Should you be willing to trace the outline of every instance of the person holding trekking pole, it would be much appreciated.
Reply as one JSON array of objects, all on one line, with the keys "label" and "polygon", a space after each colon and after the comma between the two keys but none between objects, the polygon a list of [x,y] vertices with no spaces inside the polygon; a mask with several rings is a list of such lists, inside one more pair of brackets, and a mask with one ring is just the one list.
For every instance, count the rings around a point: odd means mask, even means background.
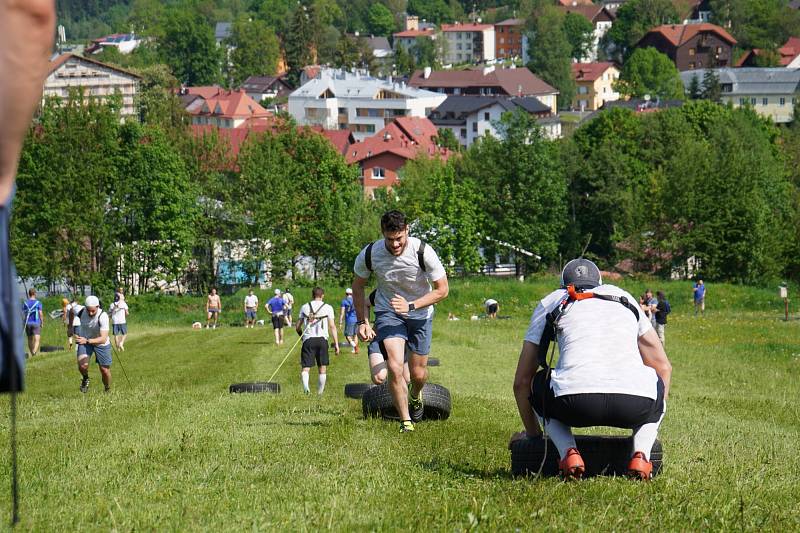
[{"label": "person holding trekking pole", "polygon": [[300,310],[296,326],[296,332],[304,338],[301,350],[301,378],[305,395],[310,393],[309,378],[310,368],[316,363],[319,371],[317,395],[322,395],[326,384],[327,376],[327,368],[329,364],[328,341],[329,336],[333,336],[335,353],[339,355],[338,335],[334,321],[334,312],[332,307],[324,302],[324,290],[316,286],[312,291],[312,301],[303,305]]}]

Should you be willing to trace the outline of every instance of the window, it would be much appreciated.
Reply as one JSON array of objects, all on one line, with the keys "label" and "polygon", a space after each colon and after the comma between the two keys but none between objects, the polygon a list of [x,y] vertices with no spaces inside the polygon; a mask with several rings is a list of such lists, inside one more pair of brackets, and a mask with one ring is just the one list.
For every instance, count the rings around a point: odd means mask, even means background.
[{"label": "window", "polygon": [[489,112],[485,112],[484,115],[484,120],[489,121],[490,119],[490,114]]},{"label": "window", "polygon": [[783,97],[782,96],[779,100],[779,104],[780,106],[784,106],[785,104],[785,98]]},{"label": "window", "polygon": [[466,138],[467,136],[467,129],[465,128],[461,128],[460,133],[461,138]]},{"label": "window", "polygon": [[717,47],[716,49],[716,53],[719,54],[723,53],[722,52],[722,47]]},{"label": "window", "polygon": [[695,49],[696,48],[690,48],[689,51],[689,56],[694,56],[696,52]]},{"label": "window", "polygon": [[765,97],[763,98],[762,99],[762,105],[767,106],[768,104],[768,99],[769,98]]},{"label": "window", "polygon": [[793,97],[791,101],[793,106],[796,104],[796,97]]},{"label": "window", "polygon": [[477,122],[473,122],[472,125],[472,131],[475,133],[477,133],[478,129],[478,125]]},{"label": "window", "polygon": [[457,43],[456,49],[458,50],[462,50],[462,45],[461,43]]},{"label": "window", "polygon": [[505,44],[505,40],[504,37],[500,37],[500,44]]},{"label": "window", "polygon": [[375,179],[383,179],[386,177],[385,174],[385,169],[382,167],[373,167],[372,170],[372,178]]},{"label": "window", "polygon": [[755,106],[756,104],[757,99],[754,97],[752,97],[751,100],[751,105]]},{"label": "window", "polygon": [[742,97],[742,98],[739,99],[739,104],[742,106],[746,105],[747,101],[747,99]]}]

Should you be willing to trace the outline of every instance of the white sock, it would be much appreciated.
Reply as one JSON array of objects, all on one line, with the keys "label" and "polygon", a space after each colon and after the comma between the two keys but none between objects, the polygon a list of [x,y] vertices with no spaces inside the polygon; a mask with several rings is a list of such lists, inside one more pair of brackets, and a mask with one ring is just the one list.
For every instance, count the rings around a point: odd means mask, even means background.
[{"label": "white sock", "polygon": [[322,394],[324,391],[325,386],[327,377],[327,374],[319,374],[318,389],[318,394]]},{"label": "white sock", "polygon": [[556,447],[561,459],[565,458],[568,448],[577,448],[575,440],[570,427],[555,419],[551,418],[544,422],[542,418],[536,415],[548,436]]},{"label": "white sock", "polygon": [[304,392],[309,392],[309,373],[304,371],[302,372],[301,373],[301,378],[304,390]]},{"label": "white sock", "polygon": [[650,459],[650,453],[657,437],[657,432],[666,410],[666,404],[661,416],[657,422],[645,424],[634,429],[633,434],[633,452],[642,451],[649,462]]}]

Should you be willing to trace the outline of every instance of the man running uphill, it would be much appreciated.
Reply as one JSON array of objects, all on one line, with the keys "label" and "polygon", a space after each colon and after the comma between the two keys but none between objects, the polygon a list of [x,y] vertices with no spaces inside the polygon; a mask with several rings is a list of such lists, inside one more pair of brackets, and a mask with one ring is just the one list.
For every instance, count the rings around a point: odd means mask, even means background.
[{"label": "man running uphill", "polygon": [[[401,423],[400,432],[414,431],[413,421],[419,420],[423,413],[422,390],[427,379],[427,362],[431,344],[433,305],[448,297],[449,287],[445,271],[435,251],[420,240],[409,236],[408,227],[404,214],[394,210],[384,214],[381,220],[382,239],[370,244],[361,251],[355,260],[353,290],[358,323],[358,336],[366,342],[375,338],[385,346],[390,377],[388,383]],[[366,320],[364,288],[372,271],[376,273],[377,283],[374,330]],[[411,351],[409,360],[410,384],[403,378],[404,356],[406,343]]]},{"label": "man running uphill", "polygon": [[91,356],[95,355],[96,361],[99,366],[106,393],[110,390],[111,382],[111,372],[110,368],[112,363],[111,348],[109,337],[109,317],[99,306],[99,299],[95,296],[86,297],[84,308],[77,312],[76,316],[80,324],[79,330],[76,330],[77,355],[78,369],[82,376],[80,390],[84,393],[88,392],[89,384],[88,366]]},{"label": "man running uphill", "polygon": [[[540,422],[559,452],[561,474],[568,479],[580,478],[586,469],[577,448],[570,427],[608,426],[633,429],[633,448],[627,474],[637,479],[649,479],[652,471],[650,455],[665,408],[670,385],[671,365],[650,321],[630,294],[613,285],[603,285],[598,267],[587,259],[574,259],[567,264],[562,273],[562,287],[546,296],[535,309],[524,341],[515,376],[514,395],[526,431],[513,435],[512,440],[541,435]],[[551,339],[557,340],[560,354],[557,366],[551,370],[547,368],[548,346]],[[544,369],[535,373],[540,365]]]}]

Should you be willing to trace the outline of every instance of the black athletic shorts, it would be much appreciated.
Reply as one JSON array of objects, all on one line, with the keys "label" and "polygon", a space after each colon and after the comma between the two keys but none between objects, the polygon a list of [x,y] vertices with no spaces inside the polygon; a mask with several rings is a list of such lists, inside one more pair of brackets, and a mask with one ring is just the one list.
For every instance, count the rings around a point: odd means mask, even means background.
[{"label": "black athletic shorts", "polygon": [[326,339],[322,337],[313,337],[303,341],[301,352],[301,368],[309,368],[315,365],[315,361],[317,366],[325,366],[329,365],[329,360],[328,343]]},{"label": "black athletic shorts", "polygon": [[530,399],[533,409],[540,417],[553,418],[571,427],[606,426],[633,429],[647,423],[658,422],[664,411],[664,384],[659,376],[657,386],[657,396],[655,400],[640,396],[615,393],[591,393],[568,395],[556,397],[550,385],[548,370],[539,370],[532,383],[532,393]]},{"label": "black athletic shorts", "polygon": [[271,318],[272,325],[274,329],[281,329],[285,326],[284,317],[283,315],[277,315],[273,314]]}]

